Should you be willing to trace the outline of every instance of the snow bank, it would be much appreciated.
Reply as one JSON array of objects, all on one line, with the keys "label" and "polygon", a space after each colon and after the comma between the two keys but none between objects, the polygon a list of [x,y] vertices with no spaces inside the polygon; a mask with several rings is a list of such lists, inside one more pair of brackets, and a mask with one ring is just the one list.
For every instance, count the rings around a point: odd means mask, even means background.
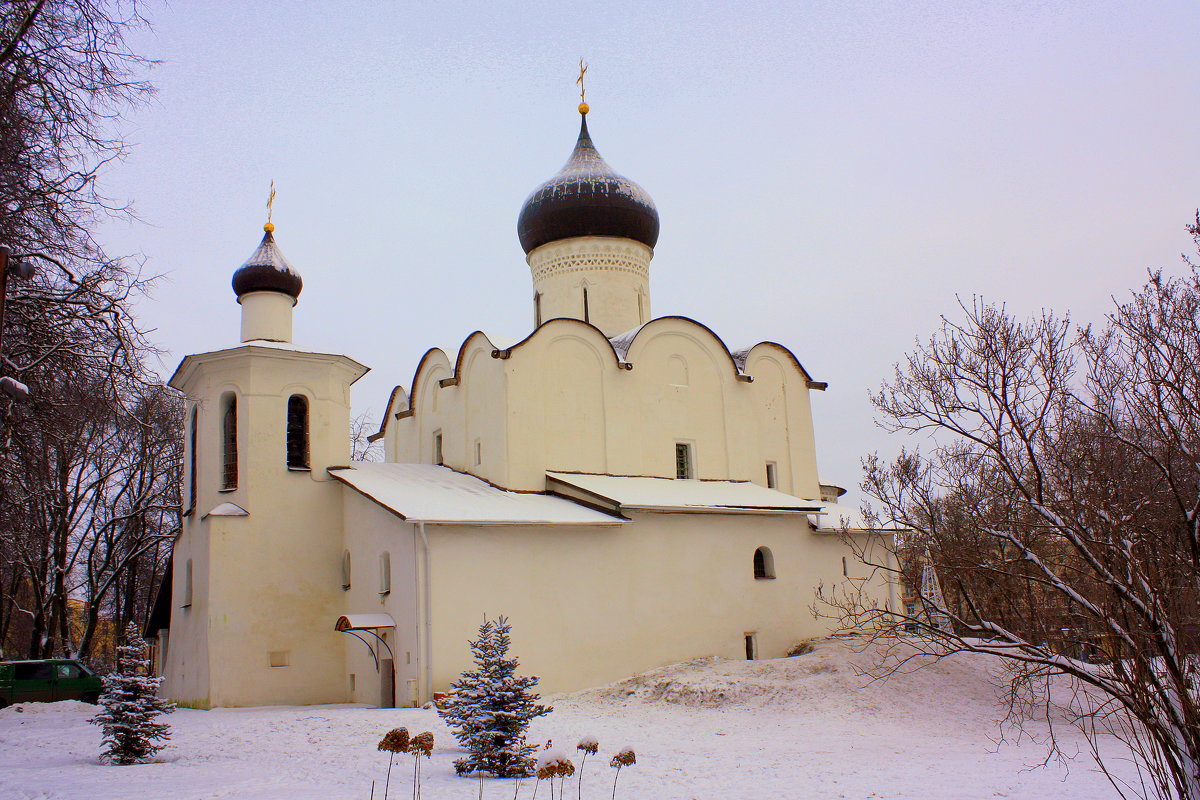
[{"label": "snow bank", "polygon": [[11,716],[28,714],[69,713],[87,713],[93,715],[98,712],[98,706],[76,700],[67,700],[49,703],[39,703],[35,702],[14,704],[14,705],[0,710],[0,718]]},{"label": "snow bank", "polygon": [[[811,652],[788,658],[748,661],[704,658],[651,671],[599,688],[575,693],[572,697],[584,700],[664,704],[732,711],[755,711],[766,707],[808,711],[820,710],[838,714],[876,711],[886,706],[893,715],[925,714],[930,706],[950,708],[966,703],[974,705],[992,703],[998,695],[993,681],[1002,670],[998,658],[956,655],[939,661],[919,656],[904,666],[899,673],[885,680],[872,680],[886,656],[881,649],[857,638],[815,641]],[[901,643],[896,647],[890,662],[916,654],[913,649]]]},{"label": "snow bank", "polygon": [[[638,763],[621,771],[618,797],[649,800],[797,798],[921,800],[1004,797],[1008,800],[1114,800],[1118,796],[1085,755],[1066,765],[1052,762],[1042,767],[1046,747],[1028,738],[998,744],[996,719],[1001,716],[991,681],[998,665],[990,659],[957,655],[915,672],[872,683],[862,670],[879,660],[879,649],[841,640],[815,643],[814,651],[794,658],[749,662],[708,659],[664,668],[601,688],[546,698],[557,710],[533,722],[527,740],[534,745],[552,739],[580,767],[583,755],[570,748],[582,738],[597,740],[599,751],[578,774],[583,800],[610,798],[614,771],[607,764],[620,747],[633,740]],[[181,709],[171,715],[173,736],[159,763],[126,767],[100,766],[99,730],[86,722],[96,709],[76,701],[0,711],[0,798],[123,800],[133,797],[179,800],[320,800],[369,797],[372,780],[379,799],[388,762],[376,743],[392,727],[433,731],[436,743],[430,761],[422,759],[423,797],[434,800],[477,797],[478,782],[455,777],[453,762],[464,755],[433,710],[332,706],[245,708],[209,712]],[[531,800],[537,782],[485,779],[485,798]],[[1055,731],[1066,750],[1086,753],[1086,744],[1074,730],[1060,725]],[[1112,762],[1119,775],[1134,778],[1128,763]],[[1045,722],[1033,721],[1028,733],[1046,735]]]}]

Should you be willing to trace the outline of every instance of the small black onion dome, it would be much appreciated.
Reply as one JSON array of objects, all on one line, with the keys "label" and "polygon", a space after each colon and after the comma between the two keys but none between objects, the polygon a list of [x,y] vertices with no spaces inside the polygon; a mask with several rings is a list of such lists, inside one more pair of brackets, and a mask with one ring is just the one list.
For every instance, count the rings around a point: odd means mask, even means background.
[{"label": "small black onion dome", "polygon": [[633,239],[654,248],[659,234],[659,218],[653,200],[639,185],[615,172],[598,153],[592,141],[583,114],[579,137],[571,156],[559,173],[533,191],[525,201],[518,220],[518,236],[526,254],[546,243],[581,236],[607,236]]},{"label": "small black onion dome", "polygon": [[273,237],[274,225],[267,223],[262,241],[247,261],[234,273],[232,281],[233,290],[239,298],[245,294],[257,291],[273,291],[283,293],[297,299],[302,290],[303,284],[301,277],[281,252]]}]

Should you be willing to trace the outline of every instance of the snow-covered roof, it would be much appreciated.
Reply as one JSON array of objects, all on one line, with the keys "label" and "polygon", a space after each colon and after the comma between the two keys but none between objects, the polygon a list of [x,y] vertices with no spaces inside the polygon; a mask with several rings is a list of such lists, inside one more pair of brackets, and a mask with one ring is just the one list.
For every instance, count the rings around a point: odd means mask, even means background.
[{"label": "snow-covered roof", "polygon": [[810,514],[809,518],[815,528],[820,532],[837,532],[842,530],[843,526],[850,531],[877,530],[887,532],[895,532],[903,529],[897,526],[885,524],[872,526],[868,525],[859,508],[850,505],[825,503],[820,514]]},{"label": "snow-covered roof", "polygon": [[301,356],[313,357],[339,362],[357,374],[352,378],[351,384],[368,372],[369,368],[348,356],[305,348],[290,342],[278,342],[259,339],[254,339],[228,348],[189,355],[184,357],[167,383],[176,389],[184,389],[184,383],[197,364],[241,355],[248,349],[260,348],[291,353]]},{"label": "snow-covered roof", "polygon": [[236,504],[228,502],[224,502],[215,507],[203,515],[202,519],[211,516],[248,516],[249,514],[245,509]]},{"label": "snow-covered roof", "polygon": [[556,484],[580,490],[594,500],[611,503],[619,509],[639,509],[725,512],[738,510],[762,512],[766,511],[797,512],[817,510],[826,505],[818,500],[805,500],[746,481],[696,480],[548,472],[552,489]]},{"label": "snow-covered roof", "polygon": [[356,462],[349,467],[329,469],[330,474],[362,494],[407,520],[441,524],[479,524],[496,525],[515,524],[616,525],[625,521],[556,496],[503,490],[473,476],[456,472],[446,467],[423,464],[379,463]]},{"label": "snow-covered roof", "polygon": [[812,514],[809,519],[818,530],[840,530],[844,524],[849,530],[863,530],[867,527],[859,509],[850,506],[839,504],[824,504],[821,515]]},{"label": "snow-covered roof", "polygon": [[340,616],[335,624],[335,631],[360,630],[372,630],[382,628],[395,628],[395,622],[391,615],[384,613],[370,613],[366,614],[352,614]]}]

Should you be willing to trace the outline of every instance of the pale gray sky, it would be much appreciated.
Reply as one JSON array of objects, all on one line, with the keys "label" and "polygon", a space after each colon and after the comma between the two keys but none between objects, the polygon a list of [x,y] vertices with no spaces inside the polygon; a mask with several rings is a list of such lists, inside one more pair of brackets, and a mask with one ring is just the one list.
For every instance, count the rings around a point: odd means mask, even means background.
[{"label": "pale gray sky", "polygon": [[829,392],[813,394],[822,479],[854,487],[862,454],[900,445],[875,428],[867,397],[915,340],[956,309],[956,295],[1005,300],[1021,315],[1045,306],[1093,320],[1155,266],[1175,271],[1191,242],[1184,229],[1200,202],[1199,18],[1194,2],[525,2],[521,3],[257,2],[180,1],[148,8],[156,30],[135,38],[136,49],[163,62],[152,74],[159,96],[127,120],[133,155],[104,176],[108,195],[135,203],[140,222],[107,225],[101,236],[112,253],[143,253],[147,271],[167,276],[139,313],[168,354],[164,374],[185,354],[236,344],[239,312],[228,281],[260,240],[268,183],[277,181],[276,239],[306,281],[296,315],[296,342],[349,355],[373,368],[356,386],[354,408],[379,413],[393,384],[409,384],[420,354],[433,345],[455,349],[471,330],[521,337],[531,328],[531,283],[514,228],[526,194],[562,166],[577,134],[575,73],[580,55],[589,60],[589,128],[607,162],[648,189],[659,209],[662,231],[651,273],[653,313],[689,315],[709,325],[732,346],[768,339],[788,345]]}]

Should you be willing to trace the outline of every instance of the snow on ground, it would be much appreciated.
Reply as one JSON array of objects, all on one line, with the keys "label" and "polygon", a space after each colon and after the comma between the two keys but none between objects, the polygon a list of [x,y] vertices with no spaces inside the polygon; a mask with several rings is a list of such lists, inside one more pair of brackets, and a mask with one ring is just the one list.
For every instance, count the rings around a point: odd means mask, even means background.
[{"label": "snow on ground", "polygon": [[[1055,725],[1060,742],[1080,756],[1065,766],[1054,761],[1041,768],[1047,748],[1034,741],[996,744],[998,707],[988,676],[996,666],[975,657],[956,656],[884,682],[871,683],[859,672],[875,655],[845,640],[818,642],[814,652],[793,658],[752,662],[704,659],[657,670],[605,687],[549,698],[557,710],[533,723],[530,742],[552,740],[579,764],[576,742],[589,734],[599,740],[600,755],[589,757],[583,775],[583,798],[610,798],[614,773],[607,760],[624,745],[637,750],[637,765],[622,769],[616,797],[631,800],[862,798],[1050,798],[1099,800],[1118,796],[1088,758],[1085,742],[1072,728]],[[207,712],[181,709],[169,717],[175,735],[157,764],[119,767],[98,764],[99,728],[86,723],[96,707],[69,702],[0,709],[0,799],[75,800],[242,798],[261,800],[369,800],[373,779],[380,799],[388,759],[375,748],[383,733],[396,726],[435,732],[433,759],[422,766],[424,800],[466,800],[477,797],[478,781],[454,777],[452,761],[462,753],[433,710],[373,709],[355,705],[221,709]],[[412,760],[402,755],[393,771],[390,798],[410,797]],[[487,780],[485,798],[513,798],[513,781]],[[529,800],[534,791],[531,780],[520,787],[520,797]],[[1041,720],[1028,726],[1043,737],[1048,726]]]}]

